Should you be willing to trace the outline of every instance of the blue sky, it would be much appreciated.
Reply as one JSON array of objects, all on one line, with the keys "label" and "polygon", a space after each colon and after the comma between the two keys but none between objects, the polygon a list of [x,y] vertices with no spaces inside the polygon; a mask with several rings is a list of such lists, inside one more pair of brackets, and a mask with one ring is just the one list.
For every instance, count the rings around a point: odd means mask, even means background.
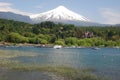
[{"label": "blue sky", "polygon": [[92,21],[101,23],[116,24],[120,23],[120,0],[0,0],[0,11],[12,11],[17,13],[26,14],[31,15],[29,14],[34,14],[44,12],[55,8],[61,5],[62,5],[71,10],[79,14],[84,16],[85,17],[86,17]]}]

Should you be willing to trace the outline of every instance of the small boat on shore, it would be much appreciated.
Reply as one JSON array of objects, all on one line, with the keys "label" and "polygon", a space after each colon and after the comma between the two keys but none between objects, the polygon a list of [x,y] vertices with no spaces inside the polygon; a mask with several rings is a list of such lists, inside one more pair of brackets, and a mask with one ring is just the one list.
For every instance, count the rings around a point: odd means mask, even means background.
[{"label": "small boat on shore", "polygon": [[98,47],[94,47],[91,49],[97,50],[101,48]]},{"label": "small boat on shore", "polygon": [[119,49],[120,47],[118,46],[116,46],[114,47],[113,48]]},{"label": "small boat on shore", "polygon": [[52,47],[56,49],[61,49],[63,47],[60,45],[56,45]]}]

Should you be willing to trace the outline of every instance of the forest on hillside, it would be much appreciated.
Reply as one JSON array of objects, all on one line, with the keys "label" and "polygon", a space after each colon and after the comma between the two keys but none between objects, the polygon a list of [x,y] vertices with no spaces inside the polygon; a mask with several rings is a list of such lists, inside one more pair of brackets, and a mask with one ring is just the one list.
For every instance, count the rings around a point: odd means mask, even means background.
[{"label": "forest on hillside", "polygon": [[50,22],[51,21],[42,22],[38,24],[30,24],[22,22],[14,21],[12,20],[0,19],[0,42],[5,42],[18,44],[19,43],[23,43],[40,44],[56,44],[66,46],[88,46],[86,47],[95,46],[105,47],[109,46],[111,47],[116,46],[120,46],[120,26],[106,26],[102,27],[96,26],[89,26],[91,27],[85,26],[77,26],[70,24],[66,24]]}]

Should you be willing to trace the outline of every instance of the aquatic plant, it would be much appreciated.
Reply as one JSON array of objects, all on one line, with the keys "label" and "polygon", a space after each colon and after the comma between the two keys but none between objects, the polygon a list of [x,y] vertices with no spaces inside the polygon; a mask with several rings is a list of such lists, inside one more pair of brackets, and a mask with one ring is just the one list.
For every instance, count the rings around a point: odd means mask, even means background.
[{"label": "aquatic plant", "polygon": [[106,80],[103,78],[101,78],[94,74],[92,72],[90,69],[79,69],[63,66],[53,66],[47,65],[31,64],[25,64],[20,62],[16,60],[14,60],[10,59],[15,57],[22,56],[36,56],[31,53],[31,55],[30,55],[27,53],[15,51],[8,51],[0,50],[0,66],[1,68],[5,68],[11,70],[15,70],[25,72],[27,71],[32,72],[37,71],[41,72],[45,72],[52,73],[59,76],[59,75],[63,77],[64,77],[65,80]]},{"label": "aquatic plant", "polygon": [[14,50],[13,51],[7,50],[0,50],[0,59],[9,58],[13,58],[21,56],[32,57],[38,56],[38,54],[34,54],[36,53],[33,54],[32,52],[26,52]]}]

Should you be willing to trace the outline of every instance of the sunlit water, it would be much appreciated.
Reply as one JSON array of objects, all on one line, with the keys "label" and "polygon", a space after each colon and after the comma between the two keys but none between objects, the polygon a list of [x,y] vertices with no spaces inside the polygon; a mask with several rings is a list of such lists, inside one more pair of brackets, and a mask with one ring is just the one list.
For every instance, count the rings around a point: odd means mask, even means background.
[{"label": "sunlit water", "polygon": [[79,68],[89,68],[94,69],[96,74],[103,76],[107,76],[114,80],[120,80],[120,49],[112,48],[101,48],[97,50],[95,50],[91,48],[76,48],[70,49],[64,48],[60,49],[46,48],[30,47],[9,47],[5,48],[1,47],[0,49],[3,50],[16,50],[21,51],[28,52],[28,55],[30,51],[31,52],[34,54],[38,54],[38,56],[32,57],[21,57],[13,58],[13,60],[18,60],[23,63],[30,64],[36,64],[45,65],[49,65],[53,66],[54,65],[61,66],[65,66]]}]

